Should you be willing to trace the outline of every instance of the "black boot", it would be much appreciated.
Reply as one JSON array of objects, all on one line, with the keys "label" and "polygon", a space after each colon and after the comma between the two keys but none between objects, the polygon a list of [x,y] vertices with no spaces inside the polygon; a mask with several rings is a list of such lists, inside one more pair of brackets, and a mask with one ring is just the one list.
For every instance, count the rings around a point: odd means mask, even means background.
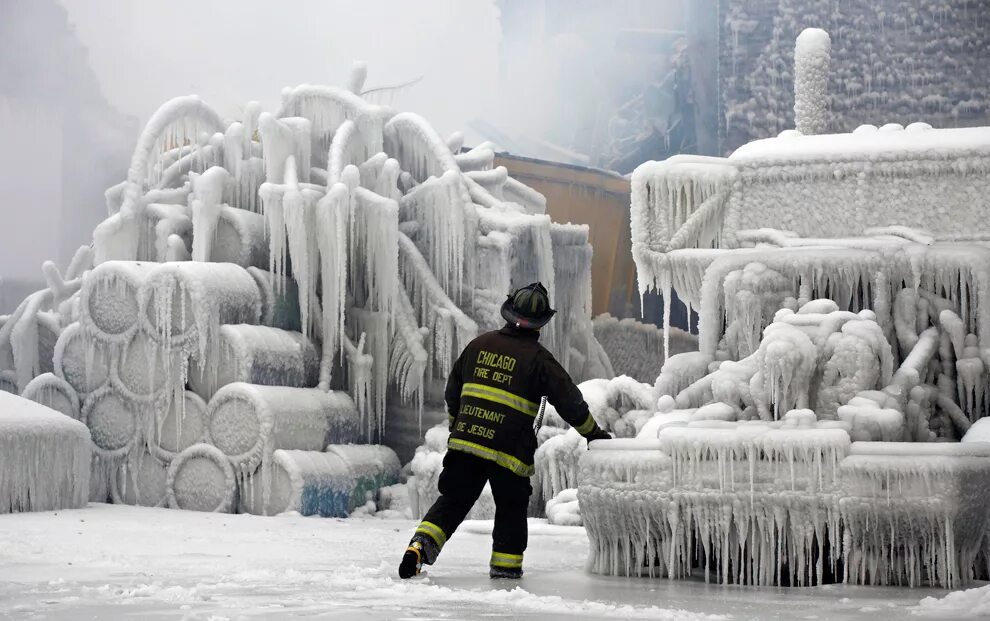
[{"label": "black boot", "polygon": [[423,545],[418,541],[412,541],[404,554],[398,570],[400,579],[407,579],[419,574],[423,563]]},{"label": "black boot", "polygon": [[490,566],[490,578],[495,579],[499,579],[503,578],[508,579],[520,579],[523,575],[523,570],[520,568],[514,568],[494,566]]}]

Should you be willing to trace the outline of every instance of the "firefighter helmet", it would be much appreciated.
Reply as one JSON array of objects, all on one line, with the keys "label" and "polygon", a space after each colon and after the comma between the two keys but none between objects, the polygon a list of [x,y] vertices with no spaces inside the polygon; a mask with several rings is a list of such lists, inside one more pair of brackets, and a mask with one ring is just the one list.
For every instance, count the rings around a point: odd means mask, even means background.
[{"label": "firefighter helmet", "polygon": [[511,324],[517,327],[532,329],[540,329],[552,318],[556,311],[551,309],[547,291],[539,281],[516,290],[509,295],[501,308],[501,316]]}]

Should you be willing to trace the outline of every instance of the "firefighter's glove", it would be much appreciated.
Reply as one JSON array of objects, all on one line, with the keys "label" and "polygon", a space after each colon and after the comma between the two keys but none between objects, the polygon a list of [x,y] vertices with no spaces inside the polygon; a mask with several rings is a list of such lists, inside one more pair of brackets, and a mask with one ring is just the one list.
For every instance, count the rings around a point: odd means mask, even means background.
[{"label": "firefighter's glove", "polygon": [[607,439],[613,439],[613,435],[598,428],[597,428],[586,436],[587,441],[590,448],[590,443],[596,440]]}]

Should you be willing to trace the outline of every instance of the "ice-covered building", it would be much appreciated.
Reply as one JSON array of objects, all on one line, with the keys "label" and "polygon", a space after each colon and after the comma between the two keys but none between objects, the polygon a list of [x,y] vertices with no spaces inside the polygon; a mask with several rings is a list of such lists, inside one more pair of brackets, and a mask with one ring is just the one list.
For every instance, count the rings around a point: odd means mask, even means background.
[{"label": "ice-covered building", "polygon": [[[0,377],[5,388],[86,423],[92,438],[91,499],[149,505],[266,514],[295,510],[305,514],[344,515],[365,501],[365,494],[397,480],[400,456],[406,462],[430,425],[447,417],[441,406],[444,380],[461,348],[479,332],[502,326],[498,308],[511,288],[539,279],[548,286],[559,318],[543,338],[576,379],[610,375],[612,369],[592,327],[588,227],[551,222],[542,196],[495,167],[491,144],[464,150],[458,133],[444,141],[422,117],[370,103],[359,97],[366,69],[356,64],[348,89],[305,85],[284,90],[280,109],[269,113],[250,103],[242,120],[224,119],[196,96],[175,98],[155,112],[139,139],[126,179],[106,192],[108,215],[63,273],[51,261],[43,268],[48,287],[32,295],[0,323]],[[17,476],[0,480],[0,497],[19,489]],[[0,510],[32,508],[19,502],[0,503]]]},{"label": "ice-covered building", "polygon": [[653,402],[645,413],[632,404],[620,409],[618,436],[638,438],[602,443],[576,461],[561,439],[549,439],[542,450],[555,455],[556,467],[546,467],[550,495],[578,483],[582,518],[592,540],[591,569],[600,573],[681,577],[699,568],[719,581],[752,584],[811,584],[834,580],[865,584],[958,585],[987,570],[990,523],[990,445],[981,440],[982,419],[990,412],[990,224],[990,128],[934,129],[925,123],[865,125],[848,134],[825,134],[831,40],[823,30],[808,30],[798,37],[795,52],[795,115],[799,129],[745,145],[726,158],[683,156],[641,165],[633,175],[632,235],[641,291],[657,287],[669,301],[671,292],[700,313],[698,351],[675,353],[668,341],[664,366],[654,385],[639,385]]}]

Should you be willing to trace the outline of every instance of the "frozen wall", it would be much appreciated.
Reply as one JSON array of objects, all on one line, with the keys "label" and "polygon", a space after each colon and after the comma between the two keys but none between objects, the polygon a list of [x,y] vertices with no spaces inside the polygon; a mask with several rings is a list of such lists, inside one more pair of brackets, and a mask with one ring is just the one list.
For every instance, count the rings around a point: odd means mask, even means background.
[{"label": "frozen wall", "polygon": [[896,122],[905,125],[923,119],[937,127],[970,127],[990,124],[990,5],[979,0],[950,0],[936,3],[919,0],[854,0],[838,3],[803,0],[788,3],[782,0],[731,0],[719,3],[720,42],[719,69],[721,148],[725,154],[753,140],[775,136],[794,124],[793,71],[795,37],[805,28],[825,28],[832,36],[832,72],[828,80],[830,103],[827,130],[834,133],[849,131],[864,123]]}]

